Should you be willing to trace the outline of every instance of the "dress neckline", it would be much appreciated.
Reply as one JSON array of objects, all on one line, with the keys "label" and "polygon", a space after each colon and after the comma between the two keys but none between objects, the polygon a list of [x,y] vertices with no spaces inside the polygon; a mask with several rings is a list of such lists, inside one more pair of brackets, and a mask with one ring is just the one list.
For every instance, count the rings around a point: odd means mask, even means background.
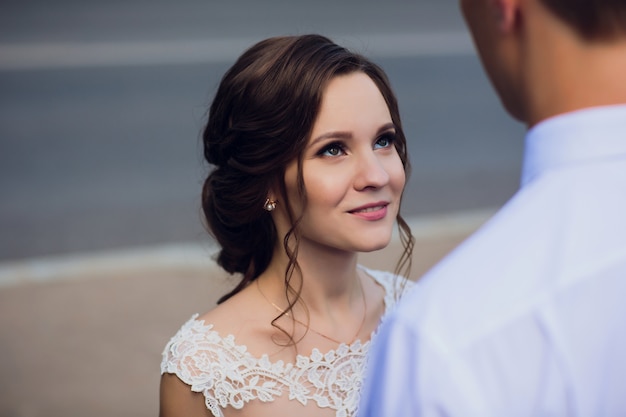
[{"label": "dress neckline", "polygon": [[[371,342],[375,337],[382,322],[387,316],[394,302],[395,291],[393,289],[394,284],[393,280],[388,278],[389,272],[377,271],[358,265],[374,282],[382,287],[384,291],[383,302],[384,306],[384,310],[376,327],[369,335],[369,339],[363,342],[359,337],[350,343],[341,342],[338,346],[322,353],[318,348],[314,348],[308,356],[297,352],[294,363],[279,360],[272,362],[266,352],[259,357],[249,352],[246,344],[238,343],[234,335],[230,333],[224,335],[218,331],[213,329],[214,325],[211,323],[207,323],[202,319],[198,319],[199,315],[197,312],[182,326],[193,330],[199,333],[212,336],[224,342],[225,347],[235,349],[249,359],[259,363],[270,364],[281,367],[291,364],[291,365],[306,364],[311,360],[318,360],[322,357],[342,357],[349,353],[351,354],[367,352]],[[383,279],[384,275],[388,279]]]}]

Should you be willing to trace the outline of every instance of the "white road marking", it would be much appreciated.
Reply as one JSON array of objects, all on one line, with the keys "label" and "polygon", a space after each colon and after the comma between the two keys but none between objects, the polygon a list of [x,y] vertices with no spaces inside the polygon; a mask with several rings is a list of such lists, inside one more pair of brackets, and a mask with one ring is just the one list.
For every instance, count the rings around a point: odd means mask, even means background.
[{"label": "white road marking", "polygon": [[[234,61],[246,49],[261,38],[227,38],[225,39],[191,39],[183,40],[103,42],[52,42],[30,43],[0,43],[0,70],[37,70],[83,68],[148,66],[159,65],[205,63],[222,63]],[[467,32],[457,31],[393,34],[363,34],[330,36],[337,42],[372,58],[389,57],[437,56],[467,55],[475,53],[471,41]]]}]

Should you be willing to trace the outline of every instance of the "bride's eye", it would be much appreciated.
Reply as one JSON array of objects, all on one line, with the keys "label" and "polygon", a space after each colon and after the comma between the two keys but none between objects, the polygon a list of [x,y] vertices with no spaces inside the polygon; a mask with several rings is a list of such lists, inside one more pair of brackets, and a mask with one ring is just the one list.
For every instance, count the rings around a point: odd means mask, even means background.
[{"label": "bride's eye", "polygon": [[338,143],[333,143],[328,145],[321,149],[318,153],[318,155],[332,157],[340,156],[340,155],[344,154],[344,149],[342,145]]},{"label": "bride's eye", "polygon": [[377,139],[375,143],[375,149],[386,148],[390,147],[394,142],[396,138],[395,133],[386,133]]}]

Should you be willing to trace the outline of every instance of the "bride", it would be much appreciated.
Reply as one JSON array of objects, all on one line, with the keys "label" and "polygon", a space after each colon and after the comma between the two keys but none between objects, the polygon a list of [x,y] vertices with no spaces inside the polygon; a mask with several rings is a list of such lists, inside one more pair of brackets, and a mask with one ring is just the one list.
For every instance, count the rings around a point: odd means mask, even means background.
[{"label": "bride", "polygon": [[[168,343],[163,353],[160,405],[160,416],[355,416],[368,348],[382,317],[391,309],[408,283],[398,272],[410,263],[413,238],[399,211],[408,168],[407,150],[396,101],[385,74],[378,66],[318,35],[269,38],[249,48],[225,74],[212,103],[203,135],[204,157],[214,167],[203,185],[203,208],[208,228],[221,247],[216,261],[226,272],[239,274],[242,281],[209,312],[192,317]],[[395,273],[367,269],[357,264],[358,253],[375,251],[387,246],[397,223],[404,248]]]}]

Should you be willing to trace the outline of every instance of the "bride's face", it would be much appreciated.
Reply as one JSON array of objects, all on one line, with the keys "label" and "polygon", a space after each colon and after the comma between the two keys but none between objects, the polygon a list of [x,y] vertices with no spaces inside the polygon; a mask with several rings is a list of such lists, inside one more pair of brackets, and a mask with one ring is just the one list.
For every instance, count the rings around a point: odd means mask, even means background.
[{"label": "bride's face", "polygon": [[[319,113],[304,153],[302,168],[304,183],[308,199],[299,228],[302,244],[309,243],[343,251],[358,251],[367,252],[383,248],[389,243],[405,183],[405,170],[395,146],[396,132],[387,104],[375,83],[364,73],[357,72],[333,78],[325,88]],[[296,181],[298,164],[294,162],[286,169],[285,180],[290,200],[297,216],[304,210],[300,207]]]}]

